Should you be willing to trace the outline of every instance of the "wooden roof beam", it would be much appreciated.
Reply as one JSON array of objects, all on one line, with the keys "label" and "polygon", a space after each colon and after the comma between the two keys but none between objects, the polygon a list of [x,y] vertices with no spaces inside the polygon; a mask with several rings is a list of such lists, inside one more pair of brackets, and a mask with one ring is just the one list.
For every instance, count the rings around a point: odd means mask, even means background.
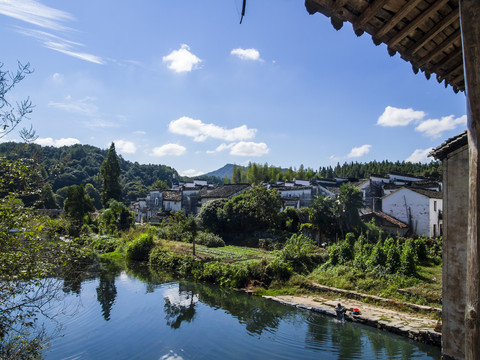
[{"label": "wooden roof beam", "polygon": [[356,22],[353,25],[355,30],[359,29],[363,29],[364,26],[378,13],[389,0],[376,0],[366,8],[358,18]]},{"label": "wooden roof beam", "polygon": [[419,67],[421,67],[428,63],[439,54],[453,44],[458,40],[461,45],[461,34],[460,29],[458,29],[453,33],[434,50],[424,57],[417,63]]},{"label": "wooden roof beam", "polygon": [[451,84],[455,84],[459,83],[459,82],[464,80],[464,76],[463,72],[460,74],[451,81]]},{"label": "wooden roof beam", "polygon": [[437,79],[440,83],[444,79],[453,77],[453,74],[463,73],[463,61],[459,64],[457,64],[449,69],[443,73],[442,74],[438,74]]},{"label": "wooden roof beam", "polygon": [[387,44],[389,47],[393,47],[396,45],[413,31],[420,25],[424,22],[432,15],[442,7],[449,1],[447,0],[442,0],[436,2],[428,9],[423,12],[418,16],[388,42]]},{"label": "wooden roof beam", "polygon": [[462,49],[463,48],[459,47],[458,48],[449,54],[449,55],[439,62],[435,64],[437,68],[447,68],[451,67],[454,62],[461,63],[463,67]]},{"label": "wooden roof beam", "polygon": [[385,24],[375,35],[375,37],[380,38],[381,38],[385,35],[396,25],[413,9],[423,0],[412,0],[414,1],[410,1]]},{"label": "wooden roof beam", "polygon": [[448,26],[459,18],[459,13],[457,10],[453,10],[448,16],[444,18],[433,28],[419,40],[415,46],[411,51],[411,55],[415,54],[418,50],[422,48],[425,44],[431,40]]}]

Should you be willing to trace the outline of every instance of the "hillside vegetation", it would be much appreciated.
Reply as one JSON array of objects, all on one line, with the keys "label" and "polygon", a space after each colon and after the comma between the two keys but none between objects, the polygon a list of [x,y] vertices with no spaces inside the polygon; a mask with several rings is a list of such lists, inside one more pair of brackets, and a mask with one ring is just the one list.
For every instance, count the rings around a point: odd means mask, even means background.
[{"label": "hillside vegetation", "polygon": [[[101,180],[99,176],[100,166],[106,157],[107,151],[90,145],[77,145],[58,147],[10,142],[0,144],[0,155],[12,160],[26,158],[35,160],[42,167],[42,177],[45,183],[49,184],[54,192],[62,197],[62,189],[68,186],[92,184],[99,194],[101,187]],[[171,187],[174,177],[179,178],[176,170],[167,166],[150,164],[146,165],[128,161],[119,156],[119,161],[121,169],[120,181],[123,189],[122,200],[126,203],[147,195],[150,188],[159,185]]]}]

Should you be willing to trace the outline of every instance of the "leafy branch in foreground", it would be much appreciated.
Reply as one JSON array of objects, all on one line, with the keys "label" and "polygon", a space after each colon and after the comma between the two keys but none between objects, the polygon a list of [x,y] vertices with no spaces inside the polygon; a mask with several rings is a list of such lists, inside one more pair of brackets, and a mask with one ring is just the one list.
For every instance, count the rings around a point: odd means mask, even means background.
[{"label": "leafy branch in foreground", "polygon": [[[10,133],[25,119],[29,119],[28,114],[32,113],[34,106],[29,98],[16,103],[16,105],[12,105],[6,98],[6,95],[21,81],[26,77],[24,76],[31,74],[33,71],[28,63],[24,65],[19,62],[17,72],[3,71],[3,63],[0,63],[0,140]],[[20,137],[26,142],[31,142],[38,139],[32,126],[28,129],[23,127],[19,132]]]},{"label": "leafy branch in foreground", "polygon": [[60,294],[60,282],[51,277],[65,264],[69,264],[73,258],[78,258],[78,254],[73,242],[60,239],[57,233],[55,221],[38,215],[33,208],[25,207],[21,199],[35,191],[36,178],[27,175],[36,173],[35,164],[22,161],[9,161],[0,157],[0,169],[2,169],[2,177],[0,184],[0,359],[30,359],[41,358],[41,352],[45,342],[45,331],[36,323],[40,314],[49,317],[55,315],[50,307],[51,300]]}]

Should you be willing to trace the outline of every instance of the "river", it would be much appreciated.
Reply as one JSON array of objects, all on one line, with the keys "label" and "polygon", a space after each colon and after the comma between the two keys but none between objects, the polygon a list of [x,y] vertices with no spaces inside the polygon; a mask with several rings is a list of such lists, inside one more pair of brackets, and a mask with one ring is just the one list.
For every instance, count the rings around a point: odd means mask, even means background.
[{"label": "river", "polygon": [[[174,279],[171,275],[145,268],[127,269],[116,266],[107,266],[97,271],[73,276],[62,281],[55,322],[46,322],[47,331],[54,334],[45,355],[47,360],[60,359],[153,359],[157,360],[208,359],[291,359],[441,359],[440,348],[422,344],[391,334],[358,324],[343,323],[329,317],[277,303],[272,301],[206,284]],[[60,324],[62,328],[54,331]]]}]

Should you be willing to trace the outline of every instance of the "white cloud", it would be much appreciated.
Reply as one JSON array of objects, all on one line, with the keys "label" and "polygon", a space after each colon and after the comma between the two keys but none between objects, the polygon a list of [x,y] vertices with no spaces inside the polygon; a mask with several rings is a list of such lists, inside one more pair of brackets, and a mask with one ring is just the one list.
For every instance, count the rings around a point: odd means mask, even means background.
[{"label": "white cloud", "polygon": [[194,141],[201,142],[210,137],[227,141],[234,141],[252,139],[256,134],[257,129],[250,129],[245,125],[240,126],[232,129],[228,129],[212,124],[206,124],[201,121],[184,116],[176,120],[170,122],[169,127],[169,131],[173,133],[193,137]]},{"label": "white cloud", "polygon": [[178,173],[182,176],[193,177],[198,176],[204,174],[204,172],[195,170],[196,169],[190,169],[182,171],[181,171]]},{"label": "white cloud", "polygon": [[211,150],[207,151],[207,154],[211,154],[221,152],[226,150],[230,150],[229,154],[235,156],[250,156],[259,157],[268,154],[270,150],[265,143],[245,142],[241,141],[241,142],[226,144],[224,143],[218,146],[215,150]]},{"label": "white cloud", "polygon": [[182,44],[180,49],[172,51],[171,53],[166,56],[162,58],[163,62],[168,64],[168,68],[178,73],[183,72],[189,72],[196,68],[197,68],[198,64],[203,61],[195,55],[190,52],[190,48],[187,44]]},{"label": "white cloud", "polygon": [[367,144],[359,147],[356,147],[352,148],[351,152],[347,155],[347,158],[354,158],[361,157],[369,153],[372,146]]},{"label": "white cloud", "polygon": [[117,148],[120,153],[129,154],[133,154],[135,153],[137,149],[134,143],[130,141],[120,139],[112,141],[115,143],[116,150]]},{"label": "white cloud", "polygon": [[50,101],[48,105],[51,107],[57,108],[69,112],[76,113],[89,116],[93,116],[97,113],[98,109],[96,105],[92,103],[95,99],[91,97],[86,97],[82,99],[74,100],[69,96],[67,96],[64,102],[56,102]]},{"label": "white cloud", "polygon": [[138,131],[134,131],[133,133],[139,135],[145,135],[147,134],[146,131],[140,130],[136,130]]},{"label": "white cloud", "polygon": [[44,5],[35,0],[0,0],[0,14],[14,18],[43,28],[47,28],[53,30],[66,30],[69,29],[59,22],[75,20],[69,13],[56,9]]},{"label": "white cloud", "polygon": [[377,125],[385,126],[386,127],[405,126],[409,124],[414,121],[418,121],[422,120],[425,116],[425,112],[421,111],[416,111],[411,108],[405,109],[401,109],[389,106],[387,106],[383,114],[379,117],[377,121]]},{"label": "white cloud", "polygon": [[230,147],[230,155],[239,156],[250,156],[259,157],[268,154],[270,150],[266,144],[264,143],[245,142],[241,142],[235,143]]},{"label": "white cloud", "polygon": [[186,148],[183,146],[176,144],[166,144],[159,147],[155,147],[152,151],[151,155],[154,156],[160,157],[165,156],[178,156],[182,155],[186,152]]},{"label": "white cloud", "polygon": [[406,159],[405,160],[406,162],[419,163],[417,162],[424,163],[428,163],[431,161],[428,159],[428,155],[432,150],[434,148],[429,148],[425,149],[417,149]]},{"label": "white cloud", "polygon": [[58,73],[54,73],[52,76],[53,81],[58,83],[62,83],[64,79],[64,76],[62,74]]},{"label": "white cloud", "polygon": [[79,140],[75,138],[63,138],[55,140],[53,138],[49,137],[47,138],[39,138],[35,140],[35,143],[44,146],[52,146],[57,147],[68,146],[76,144],[80,144]]},{"label": "white cloud", "polygon": [[104,64],[107,62],[102,58],[95,55],[75,50],[75,48],[79,46],[83,48],[84,44],[76,42],[71,41],[50,33],[42,31],[27,29],[19,27],[16,31],[26,36],[32,37],[38,40],[44,47],[86,61],[98,64]]},{"label": "white cloud", "polygon": [[233,49],[230,54],[236,56],[242,60],[246,60],[261,61],[260,55],[259,51],[253,48],[246,49],[236,48],[238,49]]},{"label": "white cloud", "polygon": [[424,133],[424,135],[428,136],[432,138],[437,138],[441,136],[444,131],[451,130],[455,129],[458,126],[465,126],[467,123],[467,117],[468,116],[464,115],[456,119],[453,114],[449,116],[443,117],[439,120],[440,119],[429,119],[422,122],[415,128],[416,131]]}]

